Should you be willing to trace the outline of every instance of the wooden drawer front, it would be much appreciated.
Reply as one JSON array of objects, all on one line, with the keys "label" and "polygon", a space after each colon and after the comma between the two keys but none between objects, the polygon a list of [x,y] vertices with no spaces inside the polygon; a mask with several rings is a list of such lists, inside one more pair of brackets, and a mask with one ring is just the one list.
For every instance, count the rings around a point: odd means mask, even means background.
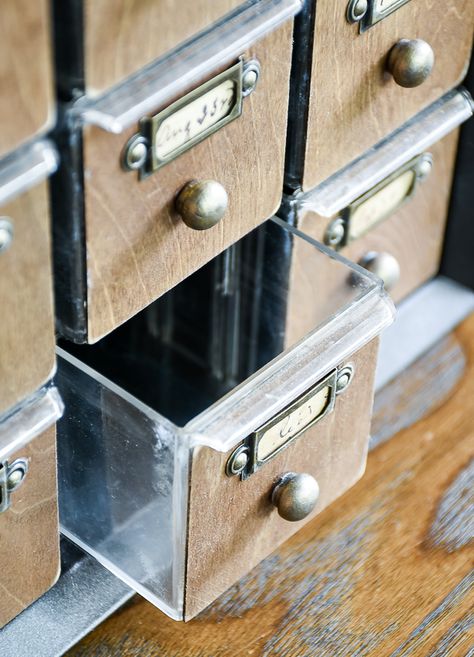
[{"label": "wooden drawer front", "polygon": [[48,0],[4,0],[2,4],[0,26],[0,82],[2,91],[0,95],[0,156],[13,149],[46,128],[52,120],[52,79],[50,35],[50,8]]},{"label": "wooden drawer front", "polygon": [[57,580],[60,570],[56,464],[56,430],[53,426],[9,458],[9,464],[20,457],[28,460],[28,471],[22,485],[11,494],[10,507],[0,515],[0,532],[1,540],[0,563],[0,584],[3,592],[0,598],[0,628],[4,625],[49,589]]},{"label": "wooden drawer front", "polygon": [[[391,215],[376,225],[365,234],[341,249],[341,254],[358,264],[368,252],[387,253],[396,258],[400,268],[400,276],[398,281],[389,291],[393,299],[397,302],[435,274],[438,270],[442,249],[459,131],[455,131],[429,149],[433,157],[433,167],[429,176],[416,187],[413,197],[409,199]],[[304,263],[300,262],[295,268],[294,273],[295,279],[294,288],[301,297],[306,297],[307,303],[301,306],[304,310],[298,313],[296,321],[307,321],[311,326],[315,319],[314,312],[324,312],[324,304],[321,304],[321,293],[316,298],[310,282],[306,280]],[[299,227],[303,232],[319,241],[324,242],[326,230],[332,219],[321,217],[309,211],[300,218]],[[321,270],[317,289],[324,289],[327,297],[344,292],[337,290],[331,280],[330,272]],[[307,302],[314,298],[314,305]],[[306,312],[309,316],[304,319]]]},{"label": "wooden drawer front", "polygon": [[13,239],[9,248],[0,253],[0,306],[2,310],[2,320],[0,324],[0,414],[36,390],[52,375],[54,366],[54,326],[51,273],[49,215],[47,182],[43,182],[0,208],[0,217],[9,219],[13,228]]},{"label": "wooden drawer front", "polygon": [[[412,0],[360,35],[356,25],[348,24],[345,15],[347,3],[330,0],[317,0],[309,111],[303,189],[309,190],[357,157],[412,116],[462,80],[467,68],[472,40],[474,13],[474,4],[469,0],[455,0],[449,3],[436,3],[431,0]],[[392,76],[386,72],[387,54],[400,39],[422,39],[431,45],[435,56],[434,68],[429,78],[417,88],[404,88],[396,84]]]},{"label": "wooden drawer front", "polygon": [[246,480],[225,476],[225,467],[230,454],[221,454],[207,448],[195,450],[192,461],[188,534],[188,554],[185,602],[185,619],[192,618],[302,526],[302,522],[289,522],[280,517],[270,501],[272,489],[278,477],[287,472],[308,473],[316,479],[320,488],[320,496],[314,511],[304,522],[308,521],[341,495],[361,477],[365,469],[373,394],[373,382],[378,344],[378,340],[374,340],[346,361],[354,365],[354,377],[348,389],[337,400],[334,411],[303,434],[290,446]]},{"label": "wooden drawer front", "polygon": [[[126,133],[116,136],[94,127],[84,129],[84,164],[86,243],[88,275],[88,342],[95,342],[168,290],[271,215],[278,207],[281,197],[287,110],[292,20],[283,26],[256,44],[243,55],[245,61],[255,58],[260,62],[260,77],[255,91],[243,99],[242,115],[147,178],[139,182],[136,172],[125,172],[121,167],[121,153],[127,141],[137,130],[136,125]],[[175,197],[184,185],[194,179],[218,181],[226,190],[229,198],[227,213],[218,224],[208,230],[194,230],[186,226],[174,208]],[[213,71],[210,79],[221,71]]]},{"label": "wooden drawer front", "polygon": [[241,4],[243,0],[197,0],[172,3],[162,0],[148,0],[137,2],[126,0],[84,0],[84,34],[85,86],[88,94],[97,94],[102,92],[207,27]]}]

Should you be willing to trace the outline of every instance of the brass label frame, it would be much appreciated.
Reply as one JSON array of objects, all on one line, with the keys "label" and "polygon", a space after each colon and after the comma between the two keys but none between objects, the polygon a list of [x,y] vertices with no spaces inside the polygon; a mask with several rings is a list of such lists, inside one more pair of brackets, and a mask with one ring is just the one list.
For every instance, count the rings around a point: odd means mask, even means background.
[{"label": "brass label frame", "polygon": [[[141,119],[140,124],[140,132],[147,140],[149,145],[146,165],[140,172],[142,177],[152,174],[219,130],[242,115],[243,95],[242,80],[244,65],[242,57],[236,64],[206,82],[173,103],[154,116]],[[161,128],[175,116],[179,116],[179,112],[187,108],[191,108],[200,98],[204,99],[230,81],[233,86],[233,93],[232,104],[229,111],[213,123],[195,134],[165,155],[161,157],[157,152],[157,136]],[[202,122],[212,111],[217,112],[217,97],[210,112],[206,100],[203,101],[202,112]],[[195,118],[195,123],[199,123],[201,117]],[[189,128],[189,120],[185,127]]]},{"label": "brass label frame", "polygon": [[[433,159],[431,153],[423,153],[410,160],[397,170],[358,198],[348,206],[331,222],[326,230],[326,234],[328,234],[332,225],[336,222],[342,222],[344,229],[344,233],[343,237],[334,248],[338,250],[361,238],[374,228],[396,212],[407,202],[414,196],[419,185],[428,175],[422,166],[427,163],[432,167]],[[374,216],[371,222],[367,223],[366,228],[355,235],[351,228],[351,222],[358,211],[369,201],[388,188],[391,184],[400,179],[408,172],[412,172],[412,178],[411,183],[407,191],[401,200],[397,203],[395,207],[391,207],[386,211]]]},{"label": "brass label frame", "polygon": [[[412,0],[369,0],[368,10],[360,22],[360,33],[363,33],[393,13]],[[386,7],[382,7],[385,3]]]},{"label": "brass label frame", "polygon": [[[230,456],[228,464],[231,464],[236,455],[243,451],[247,454],[248,459],[244,468],[238,472],[234,472],[228,467],[227,471],[228,475],[239,474],[242,480],[246,479],[292,444],[305,432],[333,411],[335,407],[336,398],[338,394],[337,383],[338,376],[341,372],[335,369],[307,391],[251,434]],[[284,438],[281,444],[271,451],[263,458],[259,458],[259,446],[264,438],[285,419],[289,422],[295,422],[295,427],[293,431],[289,430],[288,425],[284,425],[284,429],[288,434],[288,438]],[[329,392],[324,406],[313,418],[306,408],[325,388]],[[304,421],[307,416],[309,421]]]}]

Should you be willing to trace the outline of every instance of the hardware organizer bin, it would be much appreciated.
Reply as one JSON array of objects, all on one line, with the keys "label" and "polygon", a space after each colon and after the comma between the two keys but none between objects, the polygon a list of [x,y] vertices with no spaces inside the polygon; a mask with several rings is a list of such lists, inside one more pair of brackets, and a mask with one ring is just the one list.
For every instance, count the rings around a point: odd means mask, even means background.
[{"label": "hardware organizer bin", "polygon": [[204,32],[94,97],[84,95],[64,106],[58,132],[63,162],[52,190],[56,210],[55,233],[56,293],[59,326],[64,336],[74,341],[95,343],[275,213],[281,202],[292,42],[293,16],[301,7],[301,0],[254,0],[243,5]]},{"label": "hardware organizer bin", "polygon": [[[364,471],[373,394],[373,381],[379,332],[392,321],[393,309],[380,280],[275,219],[270,221],[265,244],[265,263],[272,276],[263,278],[260,327],[246,343],[250,350],[254,339],[274,344],[263,360],[256,360],[248,377],[214,377],[207,366],[199,364],[199,349],[162,350],[147,341],[140,315],[97,345],[60,349],[57,381],[67,409],[59,425],[61,522],[64,533],[147,599],[175,619],[190,619],[299,528],[297,521],[314,516],[357,481]],[[309,329],[287,331],[286,299],[293,284],[293,267],[278,268],[283,251],[289,254],[297,245],[305,263],[326,260],[343,291]],[[254,265],[241,272],[241,298],[250,299],[255,292]],[[290,503],[292,487],[302,487],[303,499],[295,506]],[[199,334],[200,322],[188,326],[192,334]],[[148,318],[151,336],[157,326]]]},{"label": "hardware organizer bin", "polygon": [[311,0],[298,18],[295,38],[299,46],[295,59],[295,81],[292,91],[294,106],[290,110],[290,164],[287,174],[287,184],[294,189],[311,190],[446,93],[461,83],[468,69],[473,39],[474,4],[469,0],[454,0],[448,3],[434,3],[429,0]]},{"label": "hardware organizer bin", "polygon": [[0,583],[2,590],[0,601],[0,627],[2,627],[51,587],[57,580],[60,570],[56,453],[56,433],[55,424],[63,409],[62,402],[56,389],[50,385],[41,389],[7,414],[0,417],[0,539],[1,543],[0,560]]},{"label": "hardware organizer bin", "polygon": [[46,178],[57,168],[57,154],[51,142],[42,139],[28,143],[0,160],[0,280],[0,301],[3,313],[0,330],[0,414],[15,406],[42,386],[54,375],[55,363],[54,322],[49,204],[47,182]]},{"label": "hardware organizer bin", "polygon": [[[440,264],[459,134],[458,127],[472,116],[474,104],[468,92],[463,87],[448,93],[421,112],[358,159],[312,190],[294,195],[292,220],[299,230],[337,250],[349,259],[367,268],[384,280],[385,288],[397,303],[437,273]],[[335,291],[330,272],[322,269],[318,273],[318,279],[330,297]],[[321,299],[317,300],[315,311],[320,307]],[[305,281],[302,269],[302,286]]]}]

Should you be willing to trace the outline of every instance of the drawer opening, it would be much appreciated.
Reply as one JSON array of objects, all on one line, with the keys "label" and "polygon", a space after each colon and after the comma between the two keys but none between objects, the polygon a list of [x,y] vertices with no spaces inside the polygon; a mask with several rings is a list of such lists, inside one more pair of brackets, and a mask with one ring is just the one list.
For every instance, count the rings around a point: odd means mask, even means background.
[{"label": "drawer opening", "polygon": [[[276,218],[248,236],[147,309],[95,345],[78,346],[63,342],[58,349],[58,370],[56,381],[65,402],[65,414],[58,427],[58,444],[61,522],[63,533],[172,618],[183,618],[190,469],[194,453],[205,445],[218,452],[228,452],[304,394],[392,321],[393,309],[380,280],[321,245],[310,240]],[[316,314],[306,315],[304,291],[294,288],[294,271],[304,266],[311,292],[321,297]],[[321,258],[330,260],[334,286],[329,295],[319,288],[311,267]]]},{"label": "drawer opening", "polygon": [[[379,285],[375,279],[365,273],[349,271],[334,254],[321,245],[317,247],[274,221],[255,230],[123,325],[94,345],[77,345],[63,340],[59,343],[62,348],[182,428],[189,422],[302,339],[316,327],[296,312],[288,319],[288,299],[298,297],[298,291],[292,289],[292,267],[307,266],[308,257],[317,262],[321,257],[330,260],[332,279],[336,291],[327,296],[324,290],[319,291],[315,278],[313,293],[321,296],[320,325],[330,321]],[[295,238],[298,242],[298,263],[291,262]]]}]

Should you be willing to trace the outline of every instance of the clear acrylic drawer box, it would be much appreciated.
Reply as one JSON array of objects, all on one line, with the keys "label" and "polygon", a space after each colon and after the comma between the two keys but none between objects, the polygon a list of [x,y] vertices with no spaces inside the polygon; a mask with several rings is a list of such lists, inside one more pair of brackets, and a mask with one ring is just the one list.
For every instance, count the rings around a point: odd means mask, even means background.
[{"label": "clear acrylic drawer box", "polygon": [[[254,257],[240,259],[238,299],[231,314],[214,305],[212,322],[189,320],[201,300],[187,296],[186,311],[180,330],[190,348],[154,347],[152,338],[159,324],[164,337],[171,331],[163,328],[163,316],[152,307],[97,345],[75,348],[75,355],[60,349],[57,382],[67,408],[58,428],[61,523],[64,534],[173,619],[190,619],[300,527],[302,522],[287,522],[272,503],[272,491],[281,473],[305,471],[319,482],[319,499],[307,519],[311,519],[359,478],[365,468],[378,335],[393,319],[393,307],[379,279],[274,218],[265,228],[263,245]],[[331,263],[331,295],[318,292],[318,280],[311,277],[311,262],[317,272],[321,259]],[[300,400],[321,400],[323,394],[325,401],[313,415],[302,415]],[[308,316],[303,302],[307,294],[321,295],[321,307]],[[293,289],[294,274],[304,262],[307,288]],[[216,353],[233,333],[230,355],[223,358]],[[287,423],[278,440],[272,439],[267,427],[280,427]],[[265,454],[259,454],[258,441],[266,438]],[[234,365],[236,351],[244,365]],[[351,380],[346,391],[339,391],[348,381],[347,370]],[[228,288],[221,298],[233,298]],[[234,458],[244,451],[244,461]]]}]

